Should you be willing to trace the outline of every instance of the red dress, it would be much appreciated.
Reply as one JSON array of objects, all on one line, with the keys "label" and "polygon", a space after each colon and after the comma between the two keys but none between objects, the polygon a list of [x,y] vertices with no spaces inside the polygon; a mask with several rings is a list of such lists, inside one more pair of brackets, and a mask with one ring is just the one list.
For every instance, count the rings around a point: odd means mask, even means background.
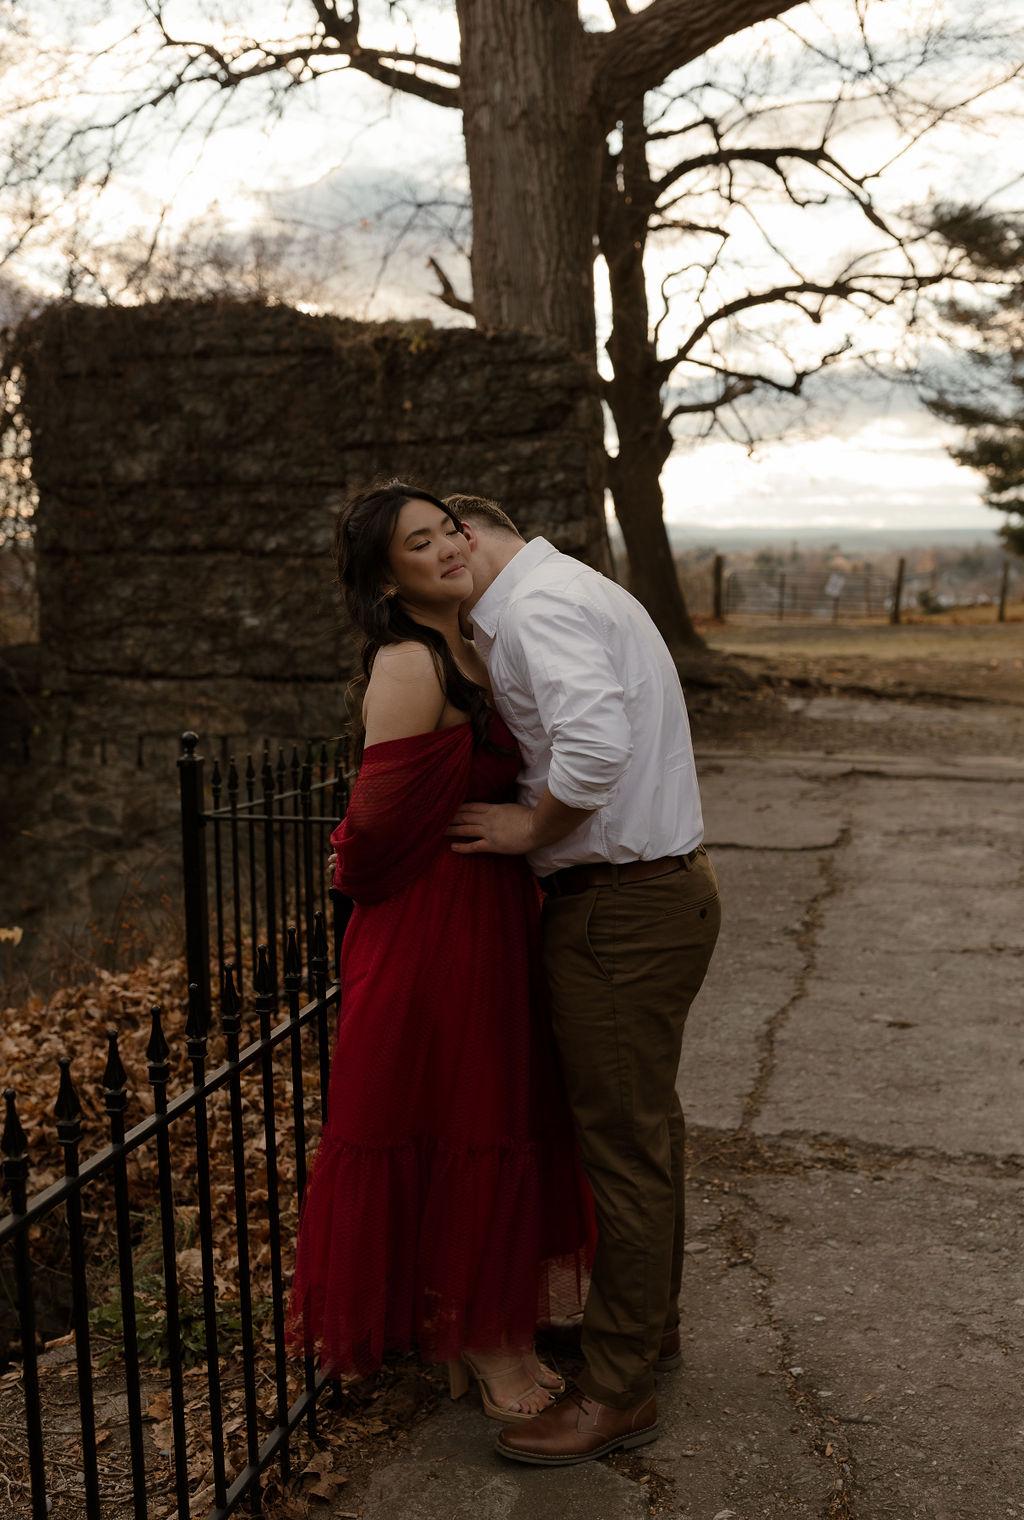
[{"label": "red dress", "polygon": [[340,858],[335,883],[356,902],[340,953],[341,1008],[330,1080],[328,1115],[303,1202],[290,1313],[293,1344],[319,1354],[323,1370],[342,1373],[373,1371],[386,1351],[417,1347],[425,1360],[454,1360],[462,1350],[531,1347],[537,1322],[580,1307],[593,1243],[592,1204],[579,1165],[546,1006],[539,956],[539,902],[535,882],[521,857],[453,854],[444,832],[461,801],[512,801],[520,757],[508,729],[494,717],[489,740],[504,751],[473,750],[469,724],[367,747],[345,820],[332,837]]}]

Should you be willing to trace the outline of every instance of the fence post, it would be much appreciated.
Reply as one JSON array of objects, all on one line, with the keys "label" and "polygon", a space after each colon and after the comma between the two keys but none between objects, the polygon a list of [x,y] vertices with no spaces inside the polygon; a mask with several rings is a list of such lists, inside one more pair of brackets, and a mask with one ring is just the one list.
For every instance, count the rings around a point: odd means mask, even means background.
[{"label": "fence post", "polygon": [[1001,623],[1006,621],[1006,607],[1008,591],[1010,562],[1008,558],[1004,558],[1002,569],[1000,592],[997,616],[997,621]]},{"label": "fence post", "polygon": [[[68,1193],[65,1212],[70,1258],[70,1274],[72,1290],[72,1322],[74,1330],[79,1410],[81,1428],[85,1514],[88,1520],[101,1520],[102,1507],[100,1493],[96,1438],[95,1405],[92,1375],[88,1294],[86,1279],[86,1249],[81,1191],[77,1187]],[[82,1108],[70,1074],[71,1060],[65,1056],[59,1059],[60,1085],[54,1111],[59,1142],[64,1151],[65,1178],[73,1180],[79,1176],[79,1149],[82,1131]]]},{"label": "fence post", "polygon": [[900,612],[905,572],[906,561],[904,557],[900,557],[897,568],[896,577],[893,590],[893,603],[890,616],[890,623],[897,626],[900,622]]},{"label": "fence post", "polygon": [[778,615],[778,620],[782,621],[784,617],[786,580],[785,574],[781,573],[779,579],[779,592]]},{"label": "fence post", "polygon": [[[50,1507],[46,1492],[46,1476],[42,1430],[42,1410],[37,1361],[36,1325],[28,1231],[21,1229],[14,1238],[16,1304],[21,1343],[31,1496],[32,1520],[46,1520]],[[6,1118],[0,1142],[3,1179],[9,1194],[12,1215],[23,1215],[27,1208],[27,1186],[29,1166],[28,1141],[17,1113],[15,1091],[9,1088],[4,1091]]]},{"label": "fence post", "polygon": [[723,591],[724,569],[724,556],[716,552],[713,563],[713,617],[718,622],[724,622],[724,604]]},{"label": "fence post", "polygon": [[205,1025],[210,1026],[209,933],[207,899],[207,871],[203,811],[203,758],[195,752],[199,736],[190,731],[182,735],[182,753],[178,760],[181,802],[187,971],[188,982],[197,984]]},{"label": "fence post", "polygon": [[103,1095],[113,1153],[112,1176],[115,1210],[115,1224],[124,1362],[125,1389],[134,1520],[148,1520],[144,1442],[132,1234],[133,1223],[125,1147],[125,1115],[128,1103],[128,1078],[119,1054],[117,1030],[111,1027],[108,1031],[108,1058],[103,1077]]}]

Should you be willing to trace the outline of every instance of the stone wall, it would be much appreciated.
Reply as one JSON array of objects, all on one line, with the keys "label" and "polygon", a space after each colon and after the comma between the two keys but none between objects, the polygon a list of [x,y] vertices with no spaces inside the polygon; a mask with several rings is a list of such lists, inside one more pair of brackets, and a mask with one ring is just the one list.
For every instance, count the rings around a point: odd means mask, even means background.
[{"label": "stone wall", "polygon": [[352,654],[335,589],[329,547],[336,506],[345,493],[385,474],[409,478],[437,494],[473,491],[497,498],[529,537],[541,532],[567,551],[605,567],[600,406],[592,380],[571,353],[537,336],[433,329],[428,323],[365,325],[260,305],[169,303],[134,309],[53,307],[21,332],[18,346],[39,500],[37,522],[40,645],[4,652],[0,709],[4,738],[0,824],[14,833],[0,890],[0,922],[105,923],[122,905],[125,893],[177,892],[174,798],[177,734],[194,727],[207,754],[338,733]]}]

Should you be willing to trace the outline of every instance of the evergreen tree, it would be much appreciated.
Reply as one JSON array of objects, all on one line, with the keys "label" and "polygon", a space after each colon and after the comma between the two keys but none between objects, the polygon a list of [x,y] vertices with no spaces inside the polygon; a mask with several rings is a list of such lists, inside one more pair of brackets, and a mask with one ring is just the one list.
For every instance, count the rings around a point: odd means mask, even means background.
[{"label": "evergreen tree", "polygon": [[970,206],[939,206],[932,226],[950,245],[966,254],[978,280],[966,296],[944,303],[939,312],[961,362],[950,379],[931,383],[925,400],[935,414],[963,429],[963,439],[948,450],[958,463],[978,471],[984,480],[983,502],[1007,517],[999,533],[1010,552],[1024,555],[1024,216],[986,214]]}]

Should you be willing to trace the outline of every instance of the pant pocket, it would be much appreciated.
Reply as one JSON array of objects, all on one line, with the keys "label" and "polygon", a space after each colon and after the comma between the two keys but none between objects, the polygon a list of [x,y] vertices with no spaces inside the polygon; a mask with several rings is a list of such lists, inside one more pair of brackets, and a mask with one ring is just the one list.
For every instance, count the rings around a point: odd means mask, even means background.
[{"label": "pant pocket", "polygon": [[[601,935],[592,933],[592,926],[599,904],[599,890],[593,887],[589,893],[591,900],[586,908],[583,929],[584,939],[591,959],[596,969],[603,979],[610,982],[612,978],[612,968],[609,963],[611,946],[607,944],[602,945],[603,957],[595,947],[595,938],[600,942]],[[608,905],[601,903],[602,919]]]}]

